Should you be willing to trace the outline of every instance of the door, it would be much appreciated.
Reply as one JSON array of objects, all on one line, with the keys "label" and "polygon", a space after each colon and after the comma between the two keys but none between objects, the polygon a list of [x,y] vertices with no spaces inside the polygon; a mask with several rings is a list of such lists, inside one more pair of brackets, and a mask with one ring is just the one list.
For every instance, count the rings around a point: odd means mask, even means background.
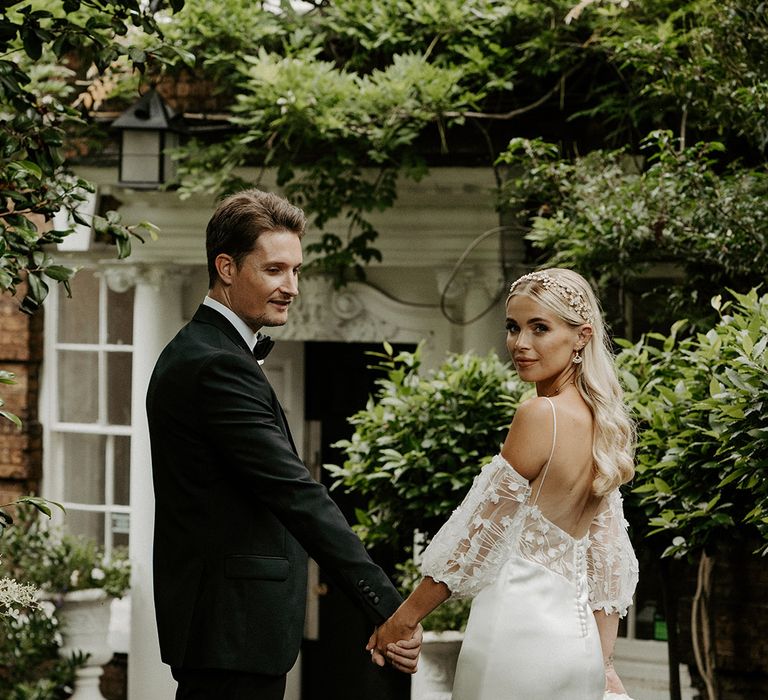
[{"label": "door", "polygon": [[[364,647],[374,628],[364,615],[324,572],[315,570],[316,580],[310,582],[310,595],[315,598],[310,602],[308,620],[315,620],[314,633],[305,640],[302,655],[302,699],[309,700],[407,700],[410,694],[410,677],[388,667],[383,669],[373,665]],[[369,395],[375,391],[375,380],[382,372],[368,368],[377,361],[365,351],[382,352],[382,346],[377,344],[322,342],[308,342],[305,346],[306,393],[305,412],[309,436],[314,436],[314,445],[308,453],[308,460],[317,478],[329,486],[329,481],[321,465],[325,463],[340,463],[344,456],[330,445],[343,438],[347,438],[353,433],[347,418],[365,406]],[[362,499],[334,490],[331,494],[349,521],[354,523],[354,508],[366,505]],[[392,577],[392,553],[382,547],[371,551],[372,558]],[[399,346],[395,349],[413,349],[413,346]]]}]

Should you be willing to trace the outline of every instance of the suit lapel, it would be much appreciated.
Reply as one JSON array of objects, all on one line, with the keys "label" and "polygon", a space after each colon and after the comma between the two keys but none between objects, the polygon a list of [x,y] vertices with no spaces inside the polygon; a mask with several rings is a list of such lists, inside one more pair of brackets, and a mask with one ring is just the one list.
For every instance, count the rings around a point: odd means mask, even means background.
[{"label": "suit lapel", "polygon": [[[236,345],[252,356],[252,352],[243,338],[234,326],[221,314],[208,306],[201,303],[191,321],[211,324],[223,333]],[[287,437],[294,452],[298,455],[285,414],[273,389],[267,377],[267,384],[269,388],[271,401],[274,407],[278,425]],[[254,358],[256,365],[263,375],[263,371]]]},{"label": "suit lapel", "polygon": [[223,333],[235,344],[251,355],[253,355],[246,341],[233,325],[221,314],[217,311],[201,303],[192,319],[193,322],[200,322],[209,324],[214,326]]}]

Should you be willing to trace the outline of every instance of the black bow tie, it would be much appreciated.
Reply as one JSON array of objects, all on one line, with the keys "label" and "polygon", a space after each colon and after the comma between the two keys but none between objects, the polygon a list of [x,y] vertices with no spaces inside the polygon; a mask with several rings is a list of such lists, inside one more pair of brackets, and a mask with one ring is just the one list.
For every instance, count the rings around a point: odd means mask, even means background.
[{"label": "black bow tie", "polygon": [[271,350],[275,343],[269,335],[261,335],[254,346],[253,353],[254,357],[258,360],[264,360]]}]

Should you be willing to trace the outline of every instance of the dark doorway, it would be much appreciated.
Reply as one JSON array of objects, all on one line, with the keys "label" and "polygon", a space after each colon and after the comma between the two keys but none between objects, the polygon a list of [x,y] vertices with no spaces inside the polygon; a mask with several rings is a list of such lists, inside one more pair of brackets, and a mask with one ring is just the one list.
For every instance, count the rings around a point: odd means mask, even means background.
[{"label": "dark doorway", "polygon": [[[328,590],[319,600],[319,641],[305,640],[302,653],[302,700],[408,700],[410,692],[410,677],[389,668],[381,669],[373,665],[364,647],[373,629],[366,617],[321,571],[321,582]],[[342,464],[343,455],[331,446],[334,442],[351,436],[352,430],[346,419],[367,404],[367,399],[376,389],[375,380],[383,376],[382,372],[370,368],[378,361],[365,353],[383,351],[382,344],[308,342],[305,346],[305,419],[321,423],[321,463]],[[354,523],[354,508],[366,506],[364,500],[337,490],[331,493],[350,523]],[[370,551],[374,560],[392,577],[392,553],[381,547]],[[414,345],[399,345],[396,350],[414,350]],[[330,486],[327,474],[323,472],[323,483]]]}]

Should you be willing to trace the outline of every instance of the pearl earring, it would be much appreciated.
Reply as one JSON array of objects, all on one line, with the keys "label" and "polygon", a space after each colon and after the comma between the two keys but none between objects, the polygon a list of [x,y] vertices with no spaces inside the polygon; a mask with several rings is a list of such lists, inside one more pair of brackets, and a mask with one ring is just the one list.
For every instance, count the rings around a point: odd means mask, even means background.
[{"label": "pearl earring", "polygon": [[572,363],[576,365],[578,365],[582,363],[583,362],[583,358],[581,356],[581,350],[575,350],[575,355],[572,359]]}]

